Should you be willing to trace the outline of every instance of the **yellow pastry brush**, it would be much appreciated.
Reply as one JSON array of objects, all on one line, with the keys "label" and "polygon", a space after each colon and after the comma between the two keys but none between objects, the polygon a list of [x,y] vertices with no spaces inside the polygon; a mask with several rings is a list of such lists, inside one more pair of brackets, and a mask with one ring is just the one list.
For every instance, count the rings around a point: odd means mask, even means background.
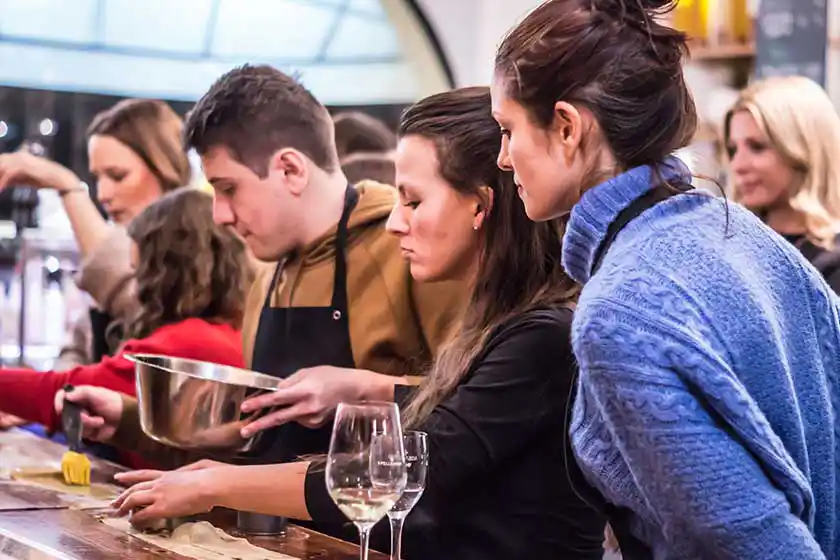
[{"label": "yellow pastry brush", "polygon": [[[81,451],[82,429],[81,415],[82,409],[78,404],[70,402],[65,397],[62,413],[62,428],[68,442],[69,450],[63,455],[61,465],[65,483],[71,485],[90,486],[91,462]],[[74,389],[71,384],[64,387],[65,393],[69,393]]]}]

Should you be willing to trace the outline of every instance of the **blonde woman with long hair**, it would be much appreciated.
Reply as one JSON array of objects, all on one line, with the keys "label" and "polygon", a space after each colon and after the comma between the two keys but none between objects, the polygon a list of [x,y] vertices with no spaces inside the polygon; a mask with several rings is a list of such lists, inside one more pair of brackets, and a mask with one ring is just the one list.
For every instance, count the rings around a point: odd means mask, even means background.
[{"label": "blonde woman with long hair", "polygon": [[109,216],[111,224],[100,214],[81,179],[70,169],[56,162],[24,152],[0,155],[0,190],[12,184],[24,184],[35,188],[52,189],[58,192],[72,228],[82,261],[75,280],[80,289],[89,294],[94,304],[88,316],[83,316],[68,336],[69,342],[62,350],[57,365],[60,370],[97,362],[107,355],[113,355],[120,341],[119,326],[138,308],[129,257],[130,241],[126,229],[133,219],[165,193],[190,184],[191,168],[181,140],[182,118],[164,101],[141,99],[127,99],[96,115],[87,130],[89,171],[96,184],[96,197]]},{"label": "blonde woman with long hair", "polygon": [[724,134],[735,199],[758,214],[772,228],[794,244],[823,275],[836,292],[840,292],[840,251],[837,246],[837,236],[840,231],[840,117],[823,89],[808,78],[795,76],[770,78],[757,82],[741,92],[738,100],[726,116]]}]

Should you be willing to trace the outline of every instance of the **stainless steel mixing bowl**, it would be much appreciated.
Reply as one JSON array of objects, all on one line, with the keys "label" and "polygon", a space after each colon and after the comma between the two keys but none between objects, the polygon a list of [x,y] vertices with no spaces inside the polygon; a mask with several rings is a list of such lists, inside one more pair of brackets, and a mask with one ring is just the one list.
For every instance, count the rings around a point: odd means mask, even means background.
[{"label": "stainless steel mixing bowl", "polygon": [[182,449],[207,451],[219,453],[246,453],[255,446],[262,432],[246,439],[241,437],[240,431],[243,426],[265,413],[265,409],[252,415],[241,414],[240,405],[246,398],[275,390],[280,380],[274,377],[247,370],[212,363],[152,354],[125,354],[126,358],[135,363],[136,381],[140,421],[144,433],[161,443]]}]

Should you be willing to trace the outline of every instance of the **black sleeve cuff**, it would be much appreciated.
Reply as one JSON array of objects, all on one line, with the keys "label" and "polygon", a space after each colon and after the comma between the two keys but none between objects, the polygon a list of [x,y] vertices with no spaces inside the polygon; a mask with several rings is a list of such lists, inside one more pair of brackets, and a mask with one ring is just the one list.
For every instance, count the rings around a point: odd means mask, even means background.
[{"label": "black sleeve cuff", "polygon": [[407,406],[413,397],[418,387],[411,385],[395,385],[394,390],[394,400],[402,411]]},{"label": "black sleeve cuff", "polygon": [[325,466],[323,460],[310,463],[306,474],[304,487],[306,507],[311,518],[317,524],[333,524],[340,525],[346,523],[347,519],[334,503],[327,490],[325,478]]}]

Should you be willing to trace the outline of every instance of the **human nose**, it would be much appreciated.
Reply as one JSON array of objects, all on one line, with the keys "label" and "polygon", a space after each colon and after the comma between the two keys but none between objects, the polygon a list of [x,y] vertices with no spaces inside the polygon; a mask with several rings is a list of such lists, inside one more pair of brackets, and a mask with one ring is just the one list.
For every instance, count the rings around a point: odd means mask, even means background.
[{"label": "human nose", "polygon": [[389,233],[400,236],[408,234],[408,223],[404,215],[403,209],[400,203],[398,201],[392,209],[390,214],[386,222],[386,229]]},{"label": "human nose", "polygon": [[505,136],[503,136],[501,141],[499,153],[497,157],[497,165],[501,170],[506,171],[511,171],[513,170],[512,166],[510,162],[509,149],[509,139]]},{"label": "human nose", "polygon": [[109,204],[113,198],[114,192],[114,187],[113,182],[105,178],[98,180],[96,184],[96,196],[99,203],[103,205]]},{"label": "human nose", "polygon": [[214,221],[217,225],[224,226],[234,225],[235,219],[230,203],[221,196],[215,195],[213,203],[213,217]]},{"label": "human nose", "polygon": [[730,157],[730,167],[733,173],[738,174],[743,174],[748,171],[751,163],[749,155],[747,154],[745,150],[735,148]]}]

